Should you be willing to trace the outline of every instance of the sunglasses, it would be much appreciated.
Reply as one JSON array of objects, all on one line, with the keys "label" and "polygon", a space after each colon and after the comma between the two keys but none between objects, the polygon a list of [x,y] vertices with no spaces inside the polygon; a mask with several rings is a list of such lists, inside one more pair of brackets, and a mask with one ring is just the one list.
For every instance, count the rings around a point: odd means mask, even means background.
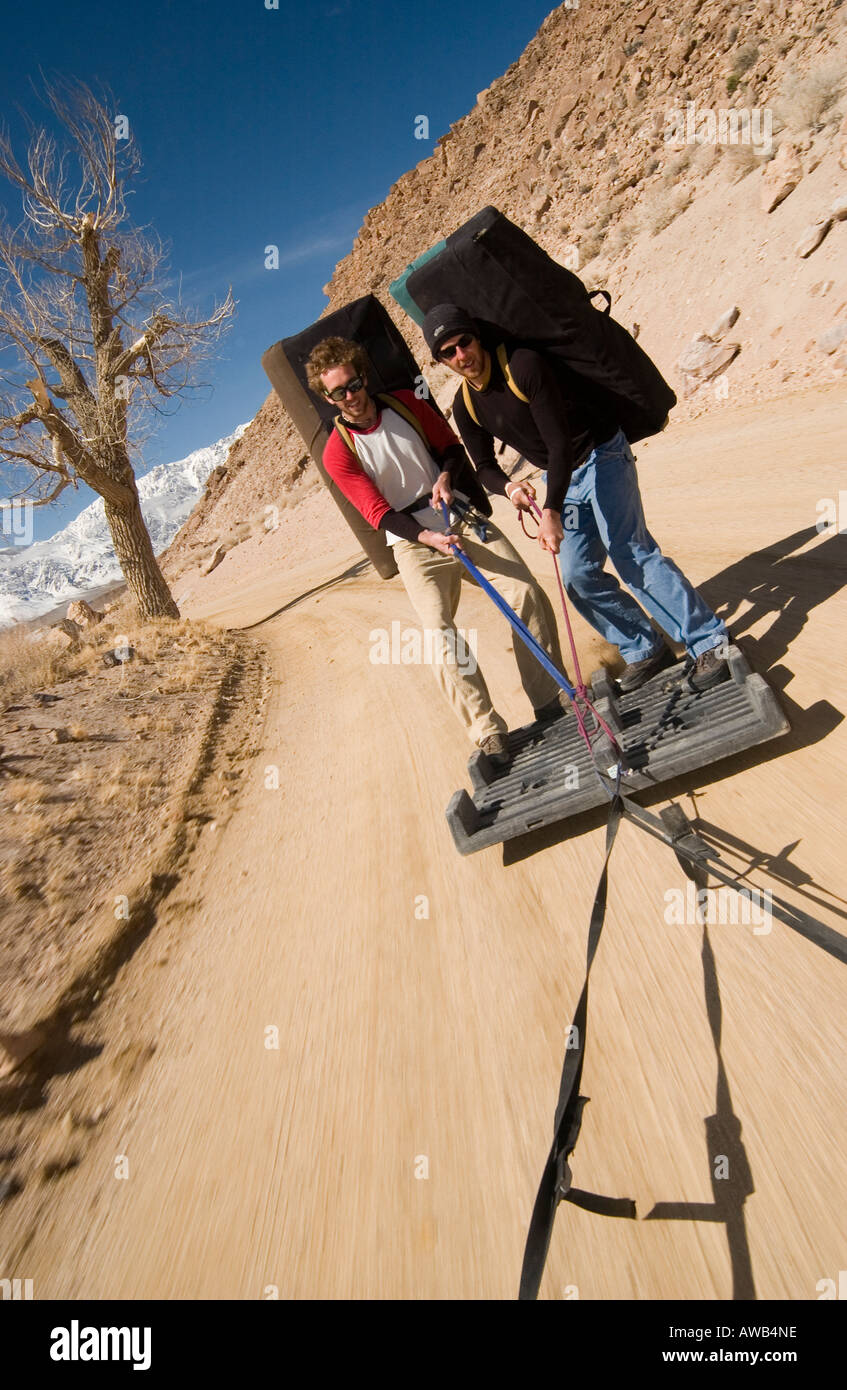
[{"label": "sunglasses", "polygon": [[453,357],[458,349],[466,349],[474,340],[474,336],[470,334],[464,334],[453,344],[439,350],[438,356],[445,359],[449,359]]},{"label": "sunglasses", "polygon": [[363,378],[359,377],[355,377],[345,384],[325,393],[329,399],[335,402],[340,402],[346,399],[348,394],[356,394],[361,390],[364,384]]}]

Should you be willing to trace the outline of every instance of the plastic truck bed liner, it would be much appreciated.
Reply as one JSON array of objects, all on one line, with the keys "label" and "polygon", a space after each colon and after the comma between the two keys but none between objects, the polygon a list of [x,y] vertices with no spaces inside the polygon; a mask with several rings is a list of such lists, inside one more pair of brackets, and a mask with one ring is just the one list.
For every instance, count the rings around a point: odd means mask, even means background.
[{"label": "plastic truck bed liner", "polygon": [[[620,695],[602,670],[592,676],[593,702],[618,740],[633,771],[623,779],[622,788],[628,793],[650,787],[788,732],[789,722],[764,679],[750,668],[743,654],[734,646],[729,649],[730,678],[707,692],[695,693],[681,682],[685,663],[666,669],[632,694]],[[468,762],[473,795],[462,789],[454,794],[445,813],[458,851],[466,855],[607,803],[607,798],[571,711],[548,725],[528,725],[509,734],[510,764],[503,770],[495,769],[485,754],[477,750]]]}]

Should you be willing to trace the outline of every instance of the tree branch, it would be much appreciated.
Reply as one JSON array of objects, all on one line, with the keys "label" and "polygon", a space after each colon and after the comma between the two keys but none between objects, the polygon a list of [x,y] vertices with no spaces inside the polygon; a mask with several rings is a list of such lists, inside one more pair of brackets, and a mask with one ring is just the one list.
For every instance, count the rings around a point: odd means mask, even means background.
[{"label": "tree branch", "polygon": [[47,496],[32,500],[32,507],[38,507],[45,506],[51,503],[70,485],[76,486],[74,480],[66,475]]}]

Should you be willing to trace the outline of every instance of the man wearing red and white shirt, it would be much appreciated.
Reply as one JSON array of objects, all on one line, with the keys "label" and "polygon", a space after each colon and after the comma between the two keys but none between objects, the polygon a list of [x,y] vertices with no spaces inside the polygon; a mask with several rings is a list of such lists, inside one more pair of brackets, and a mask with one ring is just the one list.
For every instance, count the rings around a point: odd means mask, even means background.
[{"label": "man wearing red and white shirt", "polygon": [[[455,660],[459,639],[454,623],[462,580],[472,578],[450,549],[456,542],[517,612],[560,670],[562,659],[552,606],[516,551],[491,520],[486,520],[488,542],[475,541],[462,520],[447,530],[440,505],[469,500],[490,515],[490,505],[480,487],[509,497],[516,509],[529,504],[521,485],[511,482],[496,463],[476,474],[455,434],[437,412],[410,391],[401,390],[379,400],[368,393],[365,354],[356,343],[331,337],[316,346],[306,367],[310,388],[341,406],[341,414],[325,446],[323,462],[327,472],[373,528],[384,530],[408,595],[424,629],[441,633],[445,658],[432,666],[437,682],[472,739],[500,767],[508,761],[507,724],[494,708],[481,670],[465,669]],[[522,682],[536,718],[545,721],[562,714],[564,700],[557,684],[520,640],[512,645]]]}]

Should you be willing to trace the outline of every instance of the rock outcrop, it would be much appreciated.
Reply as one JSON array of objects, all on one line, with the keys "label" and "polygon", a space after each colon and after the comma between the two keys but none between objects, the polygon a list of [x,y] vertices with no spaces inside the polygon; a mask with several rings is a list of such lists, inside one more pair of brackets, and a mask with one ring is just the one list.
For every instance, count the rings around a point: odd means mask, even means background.
[{"label": "rock outcrop", "polygon": [[764,171],[762,184],[761,203],[764,212],[771,213],[797,187],[803,176],[802,162],[796,149],[790,142],[783,142],[779,147],[776,157]]}]

